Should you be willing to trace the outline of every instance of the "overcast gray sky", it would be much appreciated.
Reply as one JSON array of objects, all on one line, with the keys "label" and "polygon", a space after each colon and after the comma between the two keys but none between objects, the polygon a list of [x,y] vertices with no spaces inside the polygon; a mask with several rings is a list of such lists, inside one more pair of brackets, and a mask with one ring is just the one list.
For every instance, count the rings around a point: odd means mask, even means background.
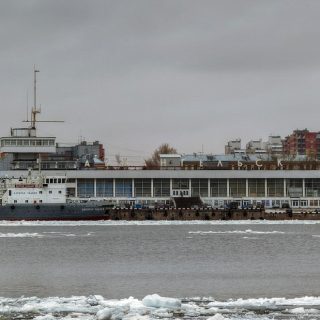
[{"label": "overcast gray sky", "polygon": [[319,130],[320,76],[320,1],[270,0],[223,0],[219,1],[155,0],[115,1],[47,0],[21,1],[0,1],[0,92],[1,102],[0,135],[7,135],[11,126],[21,126],[21,120],[26,119],[27,91],[29,92],[29,106],[32,105],[33,65],[37,65],[41,72],[38,77],[38,100],[42,107],[41,119],[63,119],[65,124],[41,124],[39,133],[56,135],[60,142],[77,142],[81,136],[90,141],[99,140],[105,145],[108,158],[117,153],[128,157],[128,162],[135,163],[147,157],[161,143],[168,142],[184,154],[203,150],[209,153],[223,153],[225,141],[240,137],[244,143],[251,139],[266,138],[270,134],[286,135],[296,128]]}]

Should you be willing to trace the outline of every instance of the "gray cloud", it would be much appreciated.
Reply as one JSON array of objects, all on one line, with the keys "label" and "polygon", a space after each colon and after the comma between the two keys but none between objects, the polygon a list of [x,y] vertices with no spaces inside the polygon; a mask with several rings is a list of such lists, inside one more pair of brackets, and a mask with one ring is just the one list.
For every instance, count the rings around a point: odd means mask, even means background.
[{"label": "gray cloud", "polygon": [[162,142],[170,142],[182,152],[200,151],[203,144],[206,152],[222,152],[226,139],[241,137],[244,141],[253,138],[266,138],[269,133],[285,135],[295,128],[320,129],[317,118],[320,95],[320,59],[319,26],[320,3],[316,1],[273,0],[181,1],[166,0],[124,1],[14,1],[0,2],[0,54],[1,134],[5,135],[9,126],[21,125],[26,112],[26,93],[28,89],[31,103],[33,63],[40,67],[39,84],[39,98],[43,111],[42,118],[65,119],[65,124],[39,125],[43,134],[56,134],[60,141],[76,142],[80,135],[90,140],[101,139],[109,154],[120,153],[136,161],[145,157]]}]

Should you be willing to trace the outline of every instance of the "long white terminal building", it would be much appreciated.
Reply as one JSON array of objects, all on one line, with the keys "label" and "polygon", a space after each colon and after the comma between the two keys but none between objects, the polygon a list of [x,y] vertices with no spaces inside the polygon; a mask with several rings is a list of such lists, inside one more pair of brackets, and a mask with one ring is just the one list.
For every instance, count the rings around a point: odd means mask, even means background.
[{"label": "long white terminal building", "polygon": [[[54,175],[67,178],[68,195],[73,199],[88,200],[92,199],[101,200],[108,200],[118,203],[140,203],[144,204],[163,203],[169,203],[172,197],[182,196],[187,197],[196,197],[200,196],[203,202],[218,207],[232,201],[237,201],[241,205],[246,205],[250,203],[254,205],[258,202],[263,202],[267,208],[280,206],[284,203],[288,203],[294,208],[313,208],[320,207],[320,171],[316,170],[199,170],[75,170],[63,171],[55,170]],[[13,176],[17,177],[26,175],[26,171],[1,171],[0,176]],[[43,171],[44,175],[53,176],[52,171]]]}]

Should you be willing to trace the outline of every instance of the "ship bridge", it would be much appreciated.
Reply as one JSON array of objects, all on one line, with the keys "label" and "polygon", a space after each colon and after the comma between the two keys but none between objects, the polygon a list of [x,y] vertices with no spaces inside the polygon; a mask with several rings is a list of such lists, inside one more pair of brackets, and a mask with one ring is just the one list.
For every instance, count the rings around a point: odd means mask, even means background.
[{"label": "ship bridge", "polygon": [[0,152],[3,153],[49,153],[56,153],[56,137],[40,137],[36,136],[36,131],[32,128],[15,128],[11,130],[11,136],[1,137],[0,140]]}]

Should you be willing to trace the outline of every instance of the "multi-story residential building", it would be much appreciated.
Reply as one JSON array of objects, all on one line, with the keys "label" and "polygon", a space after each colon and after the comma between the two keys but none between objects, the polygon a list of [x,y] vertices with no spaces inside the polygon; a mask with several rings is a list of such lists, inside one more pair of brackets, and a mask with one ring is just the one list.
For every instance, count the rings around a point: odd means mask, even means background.
[{"label": "multi-story residential building", "polygon": [[294,130],[293,133],[286,137],[283,142],[283,150],[285,154],[289,156],[302,155],[306,155],[310,159],[320,159],[320,132],[311,132],[306,129],[302,130]]},{"label": "multi-story residential building", "polygon": [[236,140],[231,140],[227,142],[227,145],[225,145],[225,154],[233,154],[238,151],[241,150],[241,139],[234,139]]},{"label": "multi-story residential building", "polygon": [[268,154],[280,156],[283,155],[283,146],[282,139],[280,135],[270,135],[267,142],[265,142],[265,148]]},{"label": "multi-story residential building", "polygon": [[254,154],[260,155],[267,154],[272,155],[279,156],[283,155],[283,146],[281,136],[277,135],[271,135],[268,137],[268,141],[264,142],[260,139],[256,140],[250,140],[246,145],[246,149],[241,149],[241,141],[240,139],[228,141],[227,145],[225,147],[225,154]]},{"label": "multi-story residential building", "polygon": [[262,141],[262,139],[258,139],[260,140],[253,140],[249,141],[246,145],[246,153],[249,154],[261,154],[266,153],[266,151],[264,145],[265,145]]}]

